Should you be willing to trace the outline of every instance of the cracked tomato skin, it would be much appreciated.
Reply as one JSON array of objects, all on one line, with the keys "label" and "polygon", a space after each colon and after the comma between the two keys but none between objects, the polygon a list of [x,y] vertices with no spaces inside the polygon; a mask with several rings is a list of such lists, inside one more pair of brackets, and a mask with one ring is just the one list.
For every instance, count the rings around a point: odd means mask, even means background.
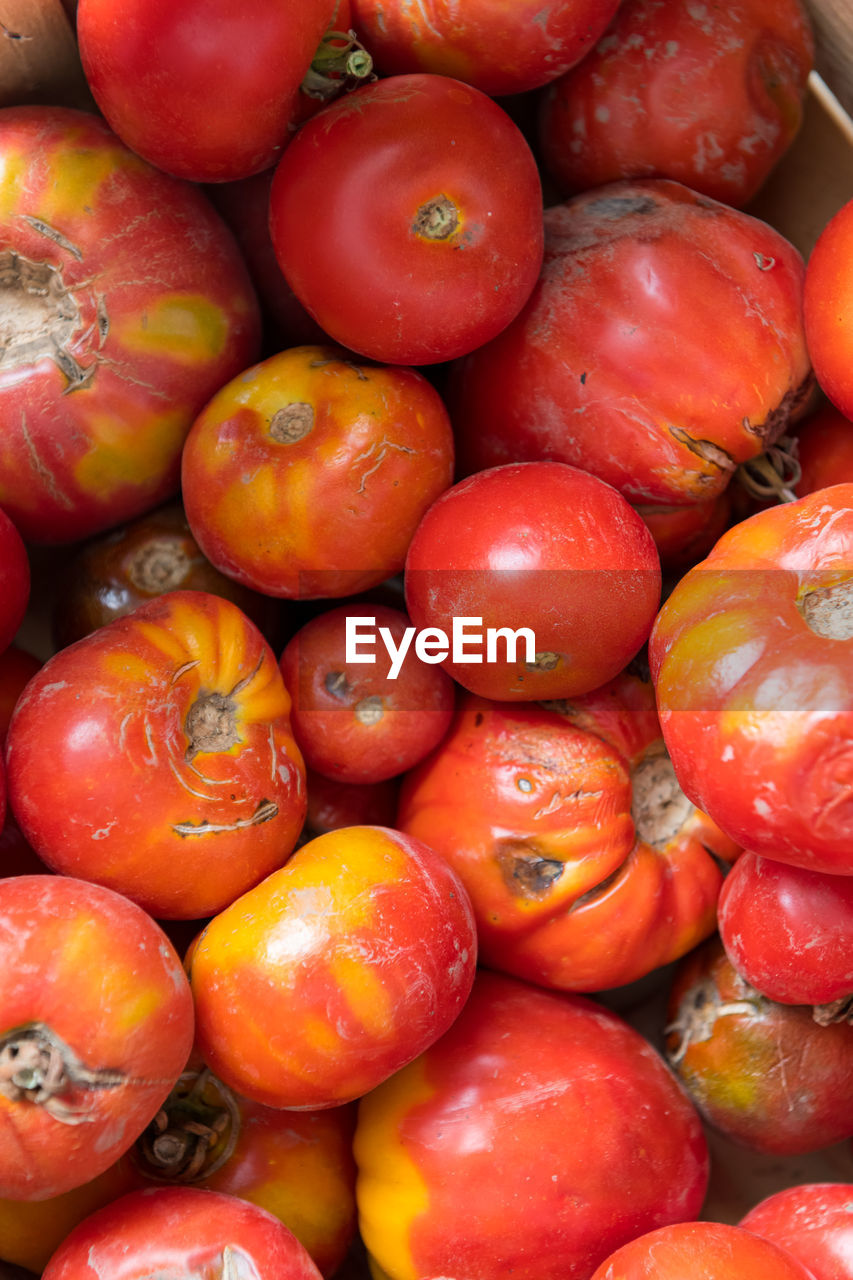
[{"label": "cracked tomato skin", "polygon": [[648,652],[664,737],[681,787],[734,841],[754,852],[810,870],[853,875],[853,644],[849,606],[853,589],[853,484],[845,482],[758,512],[734,526],[718,540],[710,554],[681,579],[660,610],[651,633]]},{"label": "cracked tomato skin", "polygon": [[548,459],[571,463],[612,484],[633,503],[687,504],[710,499],[724,489],[737,465],[762,453],[801,413],[813,383],[802,324],[803,260],[797,249],[769,225],[670,180],[653,178],[610,183],[545,210],[545,256],[540,278],[523,310],[501,334],[452,366],[447,398],[457,437],[461,475],[508,462]]},{"label": "cracked tomato skin", "polygon": [[468,1280],[555,1280],[587,1276],[611,1250],[642,1231],[698,1215],[708,1182],[708,1152],[698,1115],[651,1045],[615,1014],[582,997],[543,991],[519,980],[480,969],[469,1001],[451,1029],[430,1049],[360,1101],[354,1148],[358,1170],[356,1189],[362,1237],[380,1276],[401,1280],[417,1277],[464,1277]]},{"label": "cracked tomato skin", "polygon": [[15,818],[32,847],[54,871],[103,883],[135,900],[160,919],[202,919],[219,910],[286,860],[296,843],[306,812],[305,769],[290,728],[290,700],[272,650],[254,625],[231,601],[201,591],[176,591],[160,597],[53,655],[31,681],[16,707],[8,733],[7,754],[10,802]]},{"label": "cracked tomato skin", "polygon": [[0,410],[5,424],[0,451],[0,503],[26,540],[47,543],[76,541],[141,513],[178,491],[180,452],[193,418],[219,386],[257,357],[261,335],[258,302],[233,235],[198,190],[158,172],[127,149],[98,117],[68,107],[6,107],[0,114],[0,159],[7,177],[0,192],[0,258],[9,333],[0,363]]},{"label": "cracked tomato skin", "polygon": [[[0,969],[4,975],[0,1003],[0,1197],[38,1201],[70,1191],[104,1171],[126,1151],[150,1122],[182,1071],[194,1041],[191,991],[179,957],[161,928],[140,908],[112,890],[67,876],[21,875],[0,880]],[[15,1090],[14,1065],[22,1057],[21,1033],[39,1034],[46,1028],[59,1046],[67,1046],[69,1057],[49,1105],[36,1099],[33,1090]]]}]

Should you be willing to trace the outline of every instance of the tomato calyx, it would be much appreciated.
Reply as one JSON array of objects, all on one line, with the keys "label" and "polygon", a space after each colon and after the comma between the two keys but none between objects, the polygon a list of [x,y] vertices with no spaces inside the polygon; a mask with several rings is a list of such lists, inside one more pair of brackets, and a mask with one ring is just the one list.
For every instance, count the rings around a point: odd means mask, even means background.
[{"label": "tomato calyx", "polygon": [[798,442],[796,437],[783,435],[761,454],[740,464],[735,473],[735,479],[750,496],[759,500],[773,499],[780,502],[789,502],[797,499],[796,487],[801,478],[802,471],[798,457]]},{"label": "tomato calyx", "polygon": [[315,415],[313,406],[306,402],[292,402],[275,412],[269,423],[269,433],[274,442],[286,444],[295,443],[307,436],[314,427]]},{"label": "tomato calyx", "polygon": [[134,1146],[133,1159],[145,1176],[156,1181],[188,1183],[200,1182],[209,1177],[225,1164],[234,1151],[240,1131],[240,1113],[234,1094],[207,1068],[182,1074],[163,1106]]},{"label": "tomato calyx", "polygon": [[[75,336],[84,324],[83,313],[92,310],[92,300],[78,296],[78,291],[64,280],[61,267],[45,262],[34,261],[12,250],[0,254],[0,286],[8,319],[8,340],[0,357],[0,366],[9,368],[33,364],[45,356],[51,359],[67,381],[66,393],[88,385],[94,376],[97,359],[89,366],[82,366],[70,349]],[[49,240],[55,241],[73,257],[80,258],[80,250],[46,224],[34,219],[25,219]],[[95,308],[97,315],[96,330],[104,341],[109,325],[103,303],[100,299]]]},{"label": "tomato calyx", "polygon": [[816,635],[829,639],[846,640],[853,638],[853,578],[847,578],[835,583],[811,589],[805,593],[799,603],[800,610],[807,624]]},{"label": "tomato calyx", "polygon": [[631,769],[632,799],[632,816],[637,838],[657,849],[662,849],[677,836],[693,810],[693,806],[679,785],[670,756],[656,743]]},{"label": "tomato calyx", "polygon": [[326,102],[365,83],[376,80],[372,56],[360,41],[355,31],[351,29],[345,32],[332,30],[326,32],[302,81],[301,90],[306,96]]},{"label": "tomato calyx", "polygon": [[456,204],[443,193],[425,202],[417,211],[412,229],[416,235],[431,241],[440,241],[449,239],[459,227],[459,214]]},{"label": "tomato calyx", "polygon": [[813,1019],[821,1026],[828,1026],[836,1023],[847,1022],[853,1025],[853,993],[831,1002],[813,1007]]},{"label": "tomato calyx", "polygon": [[143,546],[132,556],[127,569],[128,578],[137,590],[147,594],[158,595],[178,588],[185,581],[190,569],[191,559],[177,540],[164,538],[151,541]]},{"label": "tomato calyx", "polygon": [[65,1099],[76,1090],[114,1088],[126,1082],[123,1073],[108,1069],[91,1068],[85,1065],[62,1039],[43,1023],[35,1022],[12,1030],[0,1037],[0,1094],[14,1102],[27,1102],[41,1107],[59,1122],[66,1124],[85,1123],[89,1118],[88,1110]]},{"label": "tomato calyx", "polygon": [[722,1017],[740,1014],[751,1015],[759,1012],[766,999],[757,991],[742,980],[743,998],[735,1000],[724,1000],[711,977],[703,977],[696,981],[685,993],[679,1005],[675,1018],[664,1027],[664,1036],[679,1035],[679,1041],[671,1046],[667,1043],[666,1054],[668,1062],[674,1067],[683,1060],[692,1045],[711,1039],[717,1020]]}]

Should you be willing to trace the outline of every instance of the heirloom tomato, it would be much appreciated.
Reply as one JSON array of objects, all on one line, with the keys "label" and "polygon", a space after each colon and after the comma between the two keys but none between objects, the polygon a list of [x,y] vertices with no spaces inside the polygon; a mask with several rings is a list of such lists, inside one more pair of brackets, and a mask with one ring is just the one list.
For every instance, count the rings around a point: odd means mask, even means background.
[{"label": "heirloom tomato", "polygon": [[214,1073],[237,1092],[273,1107],[304,1109],[332,1107],[361,1096],[419,1054],[449,1027],[464,1004],[472,984],[476,960],[476,933],[469,898],[455,871],[422,842],[389,828],[362,826],[334,830],[301,846],[284,866],[212,919],[193,948],[189,968],[196,1009],[198,1048]]},{"label": "heirloom tomato", "polygon": [[799,469],[799,475],[795,482],[796,495],[801,497],[815,490],[844,482],[853,482],[853,421],[827,401],[801,422],[796,433],[796,459]]},{"label": "heirloom tomato", "polygon": [[42,1275],[42,1280],[99,1280],[107,1275],[112,1280],[150,1280],[154,1277],[203,1277],[208,1280],[268,1280],[320,1280],[321,1274],[293,1233],[268,1211],[226,1193],[189,1187],[156,1187],[130,1192],[92,1214],[74,1228],[54,1253]]},{"label": "heirloom tomato", "polygon": [[399,1280],[415,1277],[462,1277],[471,1280],[562,1280],[569,1276],[587,1276],[612,1249],[646,1229],[698,1215],[708,1180],[708,1154],[698,1115],[652,1046],[617,1015],[582,997],[544,991],[512,978],[480,970],[467,1004],[450,1030],[431,1048],[360,1101],[354,1148],[358,1170],[356,1189],[362,1239],[381,1276]]},{"label": "heirloom tomato", "polygon": [[596,1269],[590,1280],[736,1280],[814,1280],[811,1271],[787,1250],[767,1240],[758,1238],[749,1230],[726,1223],[698,1221],[672,1224],[641,1235],[619,1248]]},{"label": "heirloom tomato", "polygon": [[513,461],[552,459],[574,464],[617,487],[631,502],[685,505],[710,498],[726,487],[737,465],[763,452],[802,413],[813,383],[802,324],[803,259],[797,249],[769,225],[668,179],[614,181],[545,210],[545,258],[539,280],[523,310],[501,334],[452,366],[447,392],[462,474]]},{"label": "heirloom tomato", "polygon": [[641,518],[614,488],[585,472],[557,461],[491,467],[460,482],[441,495],[425,513],[409,545],[405,570],[405,595],[409,617],[432,647],[432,660],[439,661],[445,636],[443,668],[466,689],[491,699],[528,700],[568,697],[587,692],[615,676],[636,655],[649,633],[660,600],[661,568],[653,537]]},{"label": "heirloom tomato", "polygon": [[66,108],[33,106],[0,110],[0,165],[7,177],[0,187],[0,270],[4,315],[4,340],[0,363],[0,411],[5,424],[0,445],[0,503],[26,540],[46,543],[78,540],[143,512],[178,490],[181,448],[194,416],[218,387],[257,357],[261,333],[257,298],[231,232],[198,190],[157,171],[128,150],[96,115]]},{"label": "heirloom tomato", "polygon": [[306,808],[304,763],[290,731],[290,701],[273,652],[252,622],[231,602],[202,591],[176,591],[161,596],[53,655],[30,682],[15,709],[7,740],[10,799],[16,820],[35,850],[53,870],[103,883],[135,900],[157,917],[195,919],[211,915],[285,861],[299,836]]},{"label": "heirloom tomato", "polygon": [[599,690],[572,700],[544,705],[492,702],[469,695],[462,700],[451,730],[433,753],[402,780],[397,826],[430,845],[454,867],[467,887],[476,915],[481,960],[488,966],[548,987],[589,992],[626,984],[677,958],[713,932],[723,866],[740,852],[681,793],[664,748],[650,683],[627,671]]},{"label": "heirloom tomato", "polygon": [[0,508],[0,656],[6,650],[12,641],[24,617],[30,597],[31,579],[29,556],[24,542],[13,521]]},{"label": "heirloom tomato", "polygon": [[269,596],[291,598],[338,597],[364,591],[403,569],[408,544],[425,509],[451,484],[454,458],[453,438],[448,413],[437,390],[415,369],[365,364],[330,346],[303,346],[278,353],[236,377],[217,392],[193,423],[183,451],[182,484],[184,507],[195,539],[212,564],[232,578]]},{"label": "heirloom tomato", "polygon": [[800,499],[758,511],[725,532],[707,557],[683,575],[661,608],[649,640],[649,656],[664,737],[683,791],[738,844],[772,858],[828,873],[853,874],[853,496],[853,483],[824,488]]},{"label": "heirloom tomato", "polygon": [[24,1200],[44,1199],[78,1187],[109,1167],[134,1141],[153,1117],[182,1071],[193,1044],[193,1012],[190,988],[177,954],[159,926],[138,906],[108,889],[67,876],[21,875],[0,880],[0,971],[3,975],[0,1021],[0,1196]]},{"label": "heirloom tomato", "polygon": [[461,356],[497,334],[516,315],[534,287],[542,256],[542,190],[535,159],[520,129],[494,99],[446,75],[416,74],[390,77],[361,87],[304,123],[278,164],[270,193],[270,228],[277,261],[298,299],[331,338],[363,356],[396,364],[430,364]]},{"label": "heirloom tomato", "polygon": [[851,1233],[851,1213],[853,1209],[853,1188],[849,1182],[826,1182],[822,1183],[796,1183],[771,1194],[752,1207],[740,1221],[741,1227],[788,1250],[806,1266],[815,1280],[849,1280],[853,1273],[853,1237]]},{"label": "heirloom tomato", "polygon": [[853,199],[833,215],[820,234],[807,263],[804,293],[804,321],[809,353],[818,382],[830,401],[848,418],[853,418]]}]

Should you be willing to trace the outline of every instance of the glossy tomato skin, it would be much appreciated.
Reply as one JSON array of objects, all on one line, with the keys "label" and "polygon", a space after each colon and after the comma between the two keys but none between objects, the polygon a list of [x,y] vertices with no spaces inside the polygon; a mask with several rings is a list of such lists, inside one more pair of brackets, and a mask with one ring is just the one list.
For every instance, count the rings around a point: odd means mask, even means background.
[{"label": "glossy tomato skin", "polygon": [[[589,691],[617,675],[635,655],[648,635],[660,599],[661,569],[654,541],[644,522],[616,490],[589,474],[562,463],[538,462],[489,468],[451,487],[424,515],[409,546],[404,576],[407,611],[418,629],[437,628],[451,638],[456,618],[469,619],[473,639],[448,652],[443,667],[464,689],[495,700],[526,700],[569,697]],[[520,640],[514,653],[495,633],[495,655],[489,656],[486,632],[504,629],[533,631],[534,642],[528,650]]]},{"label": "glossy tomato skin", "polygon": [[0,157],[17,181],[5,185],[0,210],[0,249],[14,329],[0,369],[0,406],[6,426],[0,464],[0,503],[28,542],[74,542],[139,514],[177,492],[182,444],[193,418],[216,389],[257,357],[260,340],[259,304],[232,234],[198,190],[156,171],[127,149],[97,116],[65,107],[7,107],[0,114]]},{"label": "glossy tomato skin", "polygon": [[848,418],[853,418],[853,263],[853,199],[834,215],[823,229],[810,255],[806,271],[804,295],[804,320],[809,353],[819,385],[833,404]]},{"label": "glossy tomato skin", "polygon": [[853,1270],[853,1253],[850,1235],[851,1188],[849,1183],[835,1182],[812,1183],[795,1183],[769,1195],[752,1207],[740,1221],[741,1227],[788,1250],[806,1266],[815,1280],[847,1280]]},{"label": "glossy tomato skin", "polygon": [[23,619],[30,598],[31,578],[29,556],[21,535],[12,520],[0,508],[0,656],[6,650],[12,641]]},{"label": "glossy tomato skin", "polygon": [[408,1062],[441,1035],[457,1016],[471,990],[476,960],[476,934],[470,902],[460,880],[438,855],[416,840],[389,828],[358,826],[333,831],[303,844],[285,866],[212,919],[193,949],[190,970],[196,1010],[199,1051],[216,1075],[232,1088],[267,1105],[298,1110],[330,1107],[355,1100]]},{"label": "glossy tomato skin", "polygon": [[765,1239],[758,1239],[746,1228],[725,1223],[700,1221],[670,1225],[642,1235],[619,1248],[595,1270],[591,1280],[731,1280],[735,1276],[749,1276],[751,1280],[812,1280],[812,1271],[785,1249]]},{"label": "glossy tomato skin", "polygon": [[106,888],[64,876],[21,875],[0,880],[4,980],[0,1021],[0,1194],[17,1200],[47,1199],[80,1185],[106,1169],[143,1131],[179,1076],[192,1047],[193,1013],[190,989],[179,958],[159,926],[135,904]]},{"label": "glossy tomato skin", "polygon": [[108,0],[79,0],[76,24],[81,58],[91,92],[108,123],[132,150],[167,173],[196,182],[228,181],[245,177],[272,166],[288,140],[288,126],[298,103],[299,87],[336,8],[335,0],[305,0],[284,4],[271,0],[254,0],[237,7],[225,0],[186,0],[177,8],[163,0],[127,0],[119,24]]},{"label": "glossy tomato skin", "polygon": [[231,578],[267,595],[286,599],[341,597],[371,588],[402,569],[408,545],[423,511],[451,484],[454,460],[452,428],[441,396],[417,369],[357,363],[338,348],[310,345],[282,351],[242,373],[220,389],[193,423],[182,454],[183,503],[192,532],[209,561]]},{"label": "glossy tomato skin", "polygon": [[145,1280],[155,1274],[204,1275],[214,1280],[228,1280],[235,1275],[275,1277],[279,1280],[319,1280],[321,1274],[293,1233],[269,1212],[236,1197],[220,1192],[189,1187],[160,1187],[131,1192],[95,1212],[76,1227],[54,1253],[43,1274],[43,1280],[92,1280],[108,1274],[116,1280]]},{"label": "glossy tomato skin", "polygon": [[568,5],[559,0],[519,0],[511,6],[497,6],[489,0],[467,0],[464,9],[448,0],[438,0],[430,5],[429,21],[404,0],[353,0],[353,21],[383,75],[428,71],[453,76],[494,97],[530,91],[561,75],[588,53],[617,10],[619,0],[586,0]]},{"label": "glossy tomato skin", "polygon": [[809,17],[800,0],[748,0],[742,5],[699,8],[686,4],[656,5],[653,0],[624,0],[606,34],[577,67],[549,85],[540,97],[539,145],[549,175],[566,194],[630,177],[668,177],[730,206],[741,207],[755,194],[792,142],[801,124],[808,77],[815,54]]},{"label": "glossy tomato skin", "polygon": [[501,331],[519,311],[534,286],[543,252],[542,193],[536,162],[523,134],[498,104],[478,90],[444,75],[387,76],[325,109],[302,127],[277,166],[270,193],[270,229],[278,263],[299,300],[332,339],[368,358],[395,364],[431,364],[466,354]]},{"label": "glossy tomato skin", "polygon": [[759,854],[821,872],[853,874],[853,812],[850,783],[853,760],[853,658],[845,641],[845,600],[849,600],[853,546],[853,484],[840,484],[754,514],[725,532],[708,556],[681,579],[660,610],[649,641],[649,656],[664,736],[682,789],[735,841]]},{"label": "glossy tomato skin", "polygon": [[231,602],[204,592],[178,591],[163,595],[54,655],[31,682],[16,707],[7,740],[10,798],[16,819],[35,850],[56,871],[98,881],[126,894],[159,918],[197,919],[211,915],[285,861],[298,839],[306,808],[304,766],[289,725],[290,700],[272,650],[249,619]]},{"label": "glossy tomato skin", "polygon": [[546,253],[539,280],[523,310],[499,336],[452,366],[447,397],[456,432],[460,474],[507,462],[542,459],[562,460],[588,471],[618,488],[631,502],[685,505],[710,498],[724,489],[737,465],[759,454],[801,414],[813,384],[802,321],[803,260],[796,248],[770,226],[671,180],[650,178],[620,181],[581,194],[545,210]]},{"label": "glossy tomato skin", "polygon": [[698,1214],[707,1181],[707,1148],[696,1114],[652,1047],[616,1015],[582,998],[538,990],[519,980],[480,970],[471,997],[453,1027],[430,1050],[360,1101],[354,1149],[358,1168],[357,1194],[362,1238],[371,1256],[390,1280],[411,1276],[465,1276],[473,1280],[493,1280],[511,1274],[521,1280],[559,1280],[568,1275],[586,1275],[616,1245],[649,1228]]}]

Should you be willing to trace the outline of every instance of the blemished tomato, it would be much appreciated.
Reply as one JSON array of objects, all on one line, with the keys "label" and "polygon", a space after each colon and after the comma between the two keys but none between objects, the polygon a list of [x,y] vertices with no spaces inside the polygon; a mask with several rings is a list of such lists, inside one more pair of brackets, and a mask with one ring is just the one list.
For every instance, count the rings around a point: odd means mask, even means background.
[{"label": "blemished tomato", "polygon": [[432,0],[427,21],[422,10],[404,0],[352,0],[353,21],[383,75],[416,72],[442,73],[459,79],[494,97],[530,91],[561,75],[588,53],[617,10],[619,0],[515,0],[510,6],[499,0],[465,0],[464,7],[452,0]]},{"label": "blemished tomato", "polygon": [[260,341],[259,305],[233,235],[197,189],[160,173],[126,148],[96,115],[58,106],[7,107],[0,112],[0,164],[16,177],[0,190],[0,261],[3,275],[4,347],[0,364],[0,410],[5,424],[0,452],[0,503],[28,542],[72,542],[132,518],[178,491],[181,447],[194,417],[218,387],[257,357]]},{"label": "blemished tomato", "polygon": [[849,200],[830,220],[822,230],[807,262],[804,292],[804,321],[809,353],[819,385],[833,404],[848,418],[853,418],[853,200]]},{"label": "blemished tomato", "polygon": [[0,508],[0,655],[8,649],[24,617],[30,597],[31,579],[29,556],[23,540],[14,523],[4,511]]},{"label": "blemished tomato", "polygon": [[618,674],[636,654],[648,636],[660,600],[661,568],[653,537],[641,518],[614,488],[583,471],[556,461],[491,467],[454,485],[431,505],[415,531],[405,563],[405,598],[410,619],[432,645],[433,660],[442,652],[441,635],[447,636],[442,667],[465,689],[491,699],[527,701],[569,697],[592,690]]},{"label": "blemished tomato", "polygon": [[411,537],[424,511],[453,481],[454,445],[448,411],[434,386],[416,369],[360,363],[336,347],[308,345],[275,354],[222,386],[193,423],[182,454],[182,489],[184,505],[193,535],[211,563],[231,578],[267,595],[289,599],[339,597],[372,588],[402,569]]},{"label": "blemished tomato", "polygon": [[653,176],[672,178],[709,197],[739,208],[753,197],[793,141],[802,121],[808,76],[813,64],[814,44],[809,17],[800,0],[747,0],[737,5],[658,4],[655,0],[623,0],[605,35],[580,63],[541,94],[538,134],[542,157],[549,175],[565,193],[597,187],[622,178]]},{"label": "blemished tomato", "polygon": [[263,1277],[278,1280],[320,1280],[322,1275],[294,1234],[267,1210],[223,1192],[187,1187],[157,1187],[131,1192],[95,1212],[74,1228],[54,1253],[43,1273],[42,1280],[97,1280],[108,1275],[114,1280],[151,1280],[151,1276],[196,1276],[211,1280]]},{"label": "blemished tomato", "polygon": [[853,1205],[853,1186],[848,1182],[826,1182],[822,1183],[797,1183],[771,1194],[752,1207],[740,1221],[741,1227],[786,1249],[803,1263],[815,1280],[849,1280],[853,1273],[853,1239],[851,1235],[851,1209]]},{"label": "blemished tomato", "polygon": [[337,7],[334,0],[249,0],[236,6],[229,0],[183,0],[176,6],[168,0],[123,0],[121,22],[116,22],[112,0],[78,0],[77,31],[83,69],[96,102],[112,128],[132,150],[167,173],[196,182],[230,181],[259,172],[273,165],[289,139],[289,125],[298,103],[300,85]]},{"label": "blemished tomato", "polygon": [[211,915],[285,861],[299,836],[306,809],[304,764],[290,730],[290,701],[273,652],[253,623],[230,601],[201,591],[176,591],[161,596],[53,655],[30,682],[16,706],[7,739],[9,795],[14,816],[35,850],[53,870],[103,883],[135,900],[157,917],[195,919]]},{"label": "blemished tomato", "polygon": [[435,1045],[361,1100],[354,1144],[361,1235],[380,1275],[399,1280],[413,1277],[465,1277],[470,1280],[564,1280],[568,1276],[586,1276],[615,1247],[646,1229],[698,1215],[707,1185],[708,1153],[698,1116],[654,1049],[620,1017],[582,997],[545,992],[516,979],[480,970],[472,994],[454,1025]]},{"label": "blemished tomato", "polygon": [[679,781],[686,794],[741,846],[771,858],[831,874],[853,874],[853,654],[850,643],[853,578],[853,483],[824,488],[800,499],[760,511],[727,530],[707,557],[680,579],[656,618],[648,649],[663,733]]},{"label": "blemished tomato", "polygon": [[726,1223],[700,1221],[669,1225],[644,1234],[620,1247],[595,1270],[590,1280],[732,1280],[736,1277],[752,1280],[814,1280],[811,1270],[785,1249],[765,1239],[757,1238],[749,1229]]},{"label": "blemished tomato", "polygon": [[198,1048],[208,1065],[230,1088],[266,1105],[297,1110],[335,1106],[359,1098],[432,1044],[455,1020],[470,992],[476,961],[476,931],[468,895],[453,869],[421,842],[389,828],[362,826],[335,830],[303,844],[281,868],[213,918],[196,942],[189,962],[196,1011]]},{"label": "blemished tomato", "polygon": [[44,875],[20,875],[0,880],[0,970],[4,974],[0,1002],[0,1196],[23,1200],[42,1199],[76,1188],[109,1167],[135,1140],[154,1115],[185,1066],[193,1042],[193,1008],[189,985],[179,957],[161,929],[140,907],[108,889],[73,878]]},{"label": "blemished tomato", "polygon": [[390,77],[361,87],[304,124],[278,163],[270,194],[270,228],[277,261],[298,299],[332,339],[363,356],[395,364],[432,364],[464,355],[500,332],[520,310],[534,286],[541,262],[543,243],[541,182],[533,154],[519,127],[491,97],[450,77],[430,73]]},{"label": "blemished tomato", "polygon": [[688,504],[710,498],[724,489],[739,464],[762,453],[803,411],[814,384],[802,324],[803,260],[797,248],[767,224],[663,177],[612,182],[545,210],[545,259],[538,283],[520,314],[500,335],[452,366],[447,396],[456,434],[460,473],[509,462],[550,458],[573,464],[616,486],[632,503]]}]

